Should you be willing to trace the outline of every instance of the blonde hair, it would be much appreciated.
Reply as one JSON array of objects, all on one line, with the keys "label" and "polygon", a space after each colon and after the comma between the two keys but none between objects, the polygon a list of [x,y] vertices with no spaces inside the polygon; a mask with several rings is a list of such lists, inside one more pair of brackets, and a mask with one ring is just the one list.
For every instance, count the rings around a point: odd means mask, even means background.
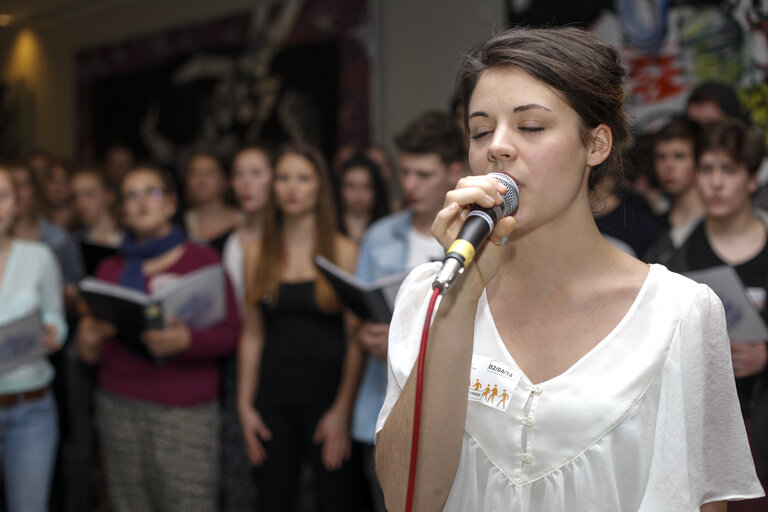
[{"label": "blonde hair", "polygon": [[[285,256],[285,242],[283,226],[283,214],[278,208],[274,198],[274,194],[270,194],[265,210],[264,233],[258,258],[251,257],[246,259],[246,304],[253,305],[262,302],[274,305],[277,300]],[[337,263],[336,246],[337,222],[330,176],[326,163],[320,152],[312,146],[304,144],[292,144],[284,147],[277,153],[273,161],[272,169],[277,169],[278,162],[286,155],[297,155],[307,159],[312,165],[319,180],[318,197],[315,212],[315,233],[313,257],[319,255]],[[321,275],[317,273],[315,289],[315,302],[320,310],[327,313],[337,312],[341,310],[341,305],[330,283]]]}]

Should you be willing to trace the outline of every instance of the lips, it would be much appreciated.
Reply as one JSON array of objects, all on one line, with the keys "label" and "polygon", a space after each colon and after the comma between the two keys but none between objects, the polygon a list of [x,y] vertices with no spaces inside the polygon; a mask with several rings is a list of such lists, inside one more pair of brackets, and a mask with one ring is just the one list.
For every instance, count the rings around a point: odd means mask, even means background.
[{"label": "lips", "polygon": [[523,186],[517,178],[509,173],[505,171],[495,171],[501,174],[504,174],[510,177],[515,183],[518,187],[519,188]]}]

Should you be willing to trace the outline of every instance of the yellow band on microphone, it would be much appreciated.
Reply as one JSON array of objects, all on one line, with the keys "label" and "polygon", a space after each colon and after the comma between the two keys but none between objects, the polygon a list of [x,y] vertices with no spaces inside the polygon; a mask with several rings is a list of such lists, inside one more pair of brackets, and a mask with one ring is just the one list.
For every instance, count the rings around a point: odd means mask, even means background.
[{"label": "yellow band on microphone", "polygon": [[469,265],[475,254],[475,249],[471,243],[465,240],[461,239],[456,239],[449,248],[448,253],[454,252],[460,254],[464,259],[464,266]]}]

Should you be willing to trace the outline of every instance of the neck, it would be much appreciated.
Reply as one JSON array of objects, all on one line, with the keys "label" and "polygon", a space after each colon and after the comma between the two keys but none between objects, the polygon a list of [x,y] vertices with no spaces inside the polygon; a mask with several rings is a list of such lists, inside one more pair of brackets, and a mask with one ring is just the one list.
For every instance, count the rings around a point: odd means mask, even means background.
[{"label": "neck", "polygon": [[160,227],[155,230],[148,231],[143,233],[134,232],[134,236],[137,243],[140,244],[144,243],[149,240],[159,238],[165,237],[171,232],[172,228],[171,224],[167,224]]},{"label": "neck", "polygon": [[707,216],[705,223],[705,227],[708,233],[715,236],[725,236],[730,238],[749,231],[755,222],[760,222],[758,218],[754,215],[751,209],[751,204],[747,204],[738,211],[731,215],[724,217],[717,217]]},{"label": "neck", "polygon": [[431,211],[427,213],[416,213],[415,211],[412,220],[412,225],[416,230],[425,235],[431,235],[431,228],[435,218],[439,210]]},{"label": "neck", "polygon": [[216,198],[209,201],[195,205],[193,211],[203,219],[210,216],[214,216],[219,214],[226,210],[226,206],[220,199]]},{"label": "neck", "polygon": [[36,228],[39,222],[39,218],[36,212],[31,212],[19,216],[16,223],[17,228]]},{"label": "neck", "polygon": [[13,238],[10,232],[0,233],[0,253],[4,253],[10,248]]},{"label": "neck", "polygon": [[238,233],[241,240],[248,241],[261,239],[263,234],[263,214],[262,210],[257,212],[249,212],[245,214],[238,229]]},{"label": "neck", "polygon": [[674,197],[669,214],[670,218],[674,217],[677,221],[677,225],[681,225],[694,218],[703,215],[705,211],[703,203],[699,194],[695,187],[691,186],[684,192]]},{"label": "neck", "polygon": [[283,220],[283,230],[286,240],[314,240],[316,236],[316,217],[314,213],[306,213],[304,214],[285,216]]},{"label": "neck", "polygon": [[117,231],[117,226],[111,215],[105,211],[100,215],[92,225],[88,228],[91,236],[110,236]]},{"label": "neck", "polygon": [[574,206],[574,210],[529,231],[524,229],[514,231],[503,247],[504,254],[497,275],[500,279],[495,279],[491,282],[513,283],[509,289],[525,290],[525,293],[538,294],[560,293],[560,289],[568,289],[570,285],[580,283],[585,276],[593,276],[608,267],[615,255],[614,247],[605,240],[595,224],[587,201],[583,201],[583,206]]}]

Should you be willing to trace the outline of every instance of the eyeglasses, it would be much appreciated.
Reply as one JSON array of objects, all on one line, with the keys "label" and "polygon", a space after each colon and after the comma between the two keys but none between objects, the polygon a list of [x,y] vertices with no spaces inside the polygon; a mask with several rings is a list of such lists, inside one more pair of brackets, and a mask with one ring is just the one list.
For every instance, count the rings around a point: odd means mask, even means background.
[{"label": "eyeglasses", "polygon": [[124,202],[135,202],[142,198],[158,200],[164,197],[165,193],[165,189],[158,187],[152,187],[141,190],[131,190],[127,191],[122,194],[122,198]]}]

